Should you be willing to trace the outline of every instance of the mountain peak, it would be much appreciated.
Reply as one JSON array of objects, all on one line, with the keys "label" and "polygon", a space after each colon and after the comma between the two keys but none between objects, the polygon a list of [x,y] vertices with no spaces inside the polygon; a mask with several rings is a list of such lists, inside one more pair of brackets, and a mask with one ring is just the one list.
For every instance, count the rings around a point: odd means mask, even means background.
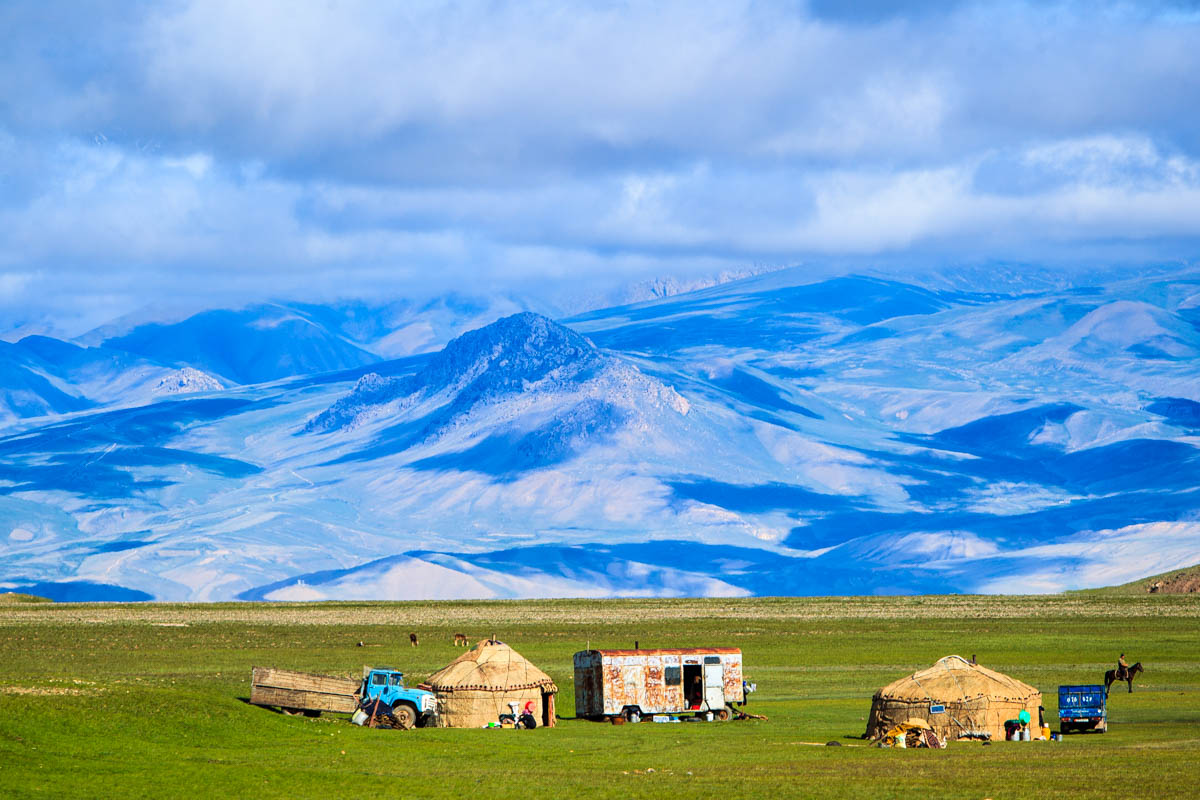
[{"label": "mountain peak", "polygon": [[156,394],[184,394],[200,392],[219,391],[224,388],[218,380],[204,372],[191,367],[186,367],[171,372],[160,380],[155,388]]},{"label": "mountain peak", "polygon": [[458,388],[468,392],[475,400],[519,390],[547,379],[563,379],[598,361],[601,357],[595,346],[583,336],[541,315],[531,312],[522,312],[501,319],[482,328],[465,333],[450,342],[416,378],[430,391]]},{"label": "mountain peak", "polygon": [[451,397],[446,413],[458,414],[476,405],[544,386],[561,386],[584,381],[600,368],[605,358],[591,342],[579,334],[541,315],[523,311],[456,337],[417,374],[399,378],[384,378],[372,373],[363,377],[348,394],[308,423],[306,430],[330,430],[351,426],[372,416],[382,406],[407,397],[416,402],[439,395]]}]

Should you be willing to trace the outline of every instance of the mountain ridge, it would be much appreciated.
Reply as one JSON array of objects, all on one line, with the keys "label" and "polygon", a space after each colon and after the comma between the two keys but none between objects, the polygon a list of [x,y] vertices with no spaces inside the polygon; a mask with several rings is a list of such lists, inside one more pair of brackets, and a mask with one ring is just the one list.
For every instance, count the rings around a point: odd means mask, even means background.
[{"label": "mountain ridge", "polygon": [[[1199,372],[1187,350],[1197,335],[1195,276],[1126,278],[1093,287],[1006,294],[934,289],[860,276],[805,284],[804,270],[784,270],[636,305],[596,311],[560,322],[522,310],[456,336],[437,352],[390,361],[369,354],[340,359],[352,323],[361,338],[387,337],[386,326],[339,309],[273,310],[258,329],[251,314],[230,330],[254,329],[243,360],[264,377],[296,369],[288,353],[312,354],[309,371],[243,385],[224,378],[217,389],[185,361],[155,365],[155,383],[201,389],[186,397],[146,395],[32,419],[1,433],[0,519],[1,588],[58,585],[64,596],[110,596],[216,600],[301,592],[312,599],[483,592],[485,596],[705,593],[774,594],[1058,591],[1200,560]],[[15,351],[28,360],[60,352],[62,364],[39,367],[65,390],[78,387],[52,375],[81,352],[36,339]],[[287,335],[297,316],[323,330],[293,350]],[[128,352],[99,348],[86,357],[139,359]],[[115,386],[130,379],[119,370],[101,378]],[[278,343],[255,363],[254,346]]]}]

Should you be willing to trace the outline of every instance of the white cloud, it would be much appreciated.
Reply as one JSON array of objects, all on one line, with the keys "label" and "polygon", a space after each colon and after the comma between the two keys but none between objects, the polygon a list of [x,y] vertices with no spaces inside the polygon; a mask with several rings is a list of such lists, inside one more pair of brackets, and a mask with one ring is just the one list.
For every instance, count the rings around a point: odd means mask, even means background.
[{"label": "white cloud", "polygon": [[[1192,256],[1200,234],[1200,125],[1194,76],[1200,73],[1195,18],[1112,4],[1099,13],[1073,5],[968,4],[918,16],[902,9],[886,18],[822,17],[782,2],[572,8],[555,3],[500,4],[240,3],[222,0],[144,8],[123,5],[65,14],[51,4],[14,17],[0,40],[0,160],[0,273],[9,296],[126,297],[129,304],[178,295],[398,291],[412,284],[557,280],[614,281],[850,254],[923,254],[1034,259],[1048,247],[1133,241],[1155,257]],[[48,63],[35,44],[51,37],[62,44]]]}]

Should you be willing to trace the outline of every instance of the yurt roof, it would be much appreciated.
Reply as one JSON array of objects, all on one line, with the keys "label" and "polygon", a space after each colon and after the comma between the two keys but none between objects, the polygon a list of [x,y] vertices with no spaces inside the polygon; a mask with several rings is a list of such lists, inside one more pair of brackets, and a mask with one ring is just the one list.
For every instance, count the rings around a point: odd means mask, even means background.
[{"label": "yurt roof", "polygon": [[551,678],[506,644],[493,640],[482,640],[471,650],[463,654],[441,670],[430,676],[425,682],[435,691],[445,692],[475,690],[490,691],[512,691],[544,686],[551,692],[557,692],[557,688]]},{"label": "yurt roof", "polygon": [[977,664],[972,664],[960,656],[952,655],[942,658],[930,667],[900,679],[880,689],[875,696],[880,699],[904,701],[950,701],[972,699],[985,696],[993,699],[1022,701],[1039,692],[1036,688],[1003,674]]}]

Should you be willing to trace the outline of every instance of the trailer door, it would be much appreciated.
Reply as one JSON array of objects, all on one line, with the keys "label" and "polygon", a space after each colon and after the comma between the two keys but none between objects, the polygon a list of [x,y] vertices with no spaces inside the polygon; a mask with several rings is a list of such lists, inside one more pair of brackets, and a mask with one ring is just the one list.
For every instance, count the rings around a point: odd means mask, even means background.
[{"label": "trailer door", "polygon": [[717,710],[725,707],[724,684],[724,669],[719,656],[706,656],[704,668],[705,703],[709,710]]}]

